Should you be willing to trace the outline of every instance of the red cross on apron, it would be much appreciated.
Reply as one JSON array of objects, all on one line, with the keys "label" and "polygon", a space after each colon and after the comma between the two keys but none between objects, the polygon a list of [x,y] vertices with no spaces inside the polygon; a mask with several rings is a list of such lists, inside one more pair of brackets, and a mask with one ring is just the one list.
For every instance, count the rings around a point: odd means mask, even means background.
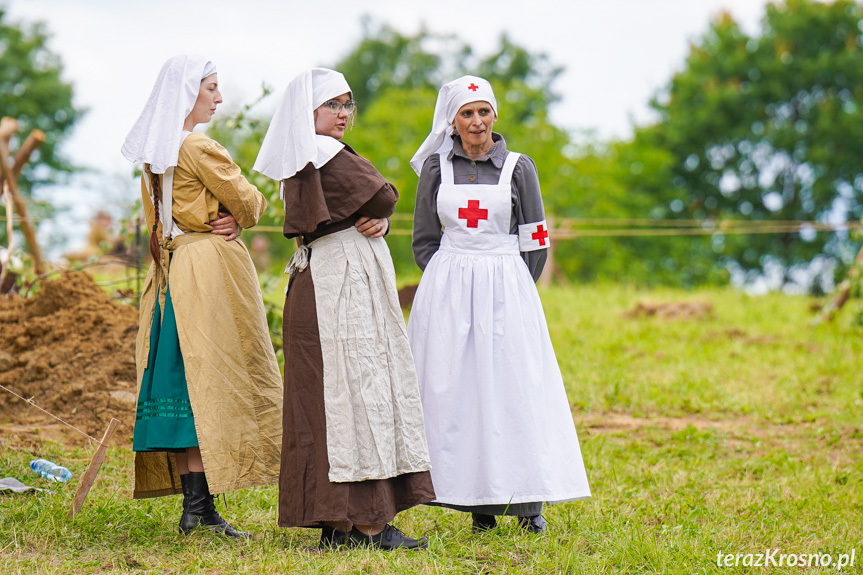
[{"label": "red cross on apron", "polygon": [[467,208],[459,208],[458,213],[458,218],[467,220],[466,227],[471,228],[477,228],[479,220],[488,220],[488,209],[479,209],[480,201],[478,200],[468,200],[468,204]]},{"label": "red cross on apron", "polygon": [[[461,249],[476,250],[486,253],[491,249],[509,250],[508,245],[514,241],[512,252],[518,253],[518,240],[514,234],[510,234],[510,225],[512,210],[512,174],[519,156],[517,153],[508,153],[497,184],[455,184],[452,163],[446,156],[439,154],[441,165],[441,184],[437,194],[436,208],[448,243],[457,242]],[[528,238],[540,222],[532,222],[529,229],[524,228]],[[531,240],[533,244],[537,244],[536,240]]]},{"label": "red cross on apron", "polygon": [[540,246],[546,246],[546,238],[549,236],[548,231],[545,230],[542,224],[537,225],[537,231],[531,235],[532,239],[538,240]]}]

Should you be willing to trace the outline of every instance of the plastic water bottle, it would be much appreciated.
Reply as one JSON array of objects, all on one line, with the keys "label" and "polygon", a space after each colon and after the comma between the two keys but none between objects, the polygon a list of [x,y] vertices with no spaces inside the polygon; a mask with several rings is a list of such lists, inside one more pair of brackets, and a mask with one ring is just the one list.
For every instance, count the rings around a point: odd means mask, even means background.
[{"label": "plastic water bottle", "polygon": [[30,462],[30,468],[36,473],[53,481],[58,481],[65,482],[72,478],[72,474],[71,471],[50,461],[43,459],[37,459]]}]

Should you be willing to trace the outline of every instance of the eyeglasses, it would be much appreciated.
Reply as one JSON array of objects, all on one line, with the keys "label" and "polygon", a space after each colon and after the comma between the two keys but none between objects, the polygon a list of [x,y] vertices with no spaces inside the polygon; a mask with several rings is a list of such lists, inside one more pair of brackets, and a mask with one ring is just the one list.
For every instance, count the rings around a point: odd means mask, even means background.
[{"label": "eyeglasses", "polygon": [[338,100],[328,100],[330,101],[324,102],[323,106],[327,106],[333,114],[339,114],[343,107],[349,114],[353,114],[356,110],[357,106],[356,102],[352,100],[345,102],[344,103]]}]

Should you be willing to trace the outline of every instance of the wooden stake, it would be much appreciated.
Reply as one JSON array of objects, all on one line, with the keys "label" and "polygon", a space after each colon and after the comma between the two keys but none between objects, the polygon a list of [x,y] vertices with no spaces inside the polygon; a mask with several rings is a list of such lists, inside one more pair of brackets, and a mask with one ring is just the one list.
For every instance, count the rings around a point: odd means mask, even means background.
[{"label": "wooden stake", "polygon": [[104,461],[107,449],[107,443],[113,434],[119,422],[117,419],[112,419],[83,476],[69,511],[68,518],[72,519],[76,513],[80,511],[87,496],[95,481],[102,464]]},{"label": "wooden stake", "polygon": [[860,274],[863,267],[863,248],[861,248],[848,272],[845,280],[839,284],[838,292],[833,301],[826,306],[824,315],[827,321],[831,321],[836,314],[844,305],[848,301],[853,283]]},{"label": "wooden stake", "polygon": [[[17,181],[7,161],[9,154],[9,142],[12,135],[18,131],[18,121],[12,118],[4,117],[0,121],[0,176],[5,182],[5,187],[11,195],[16,210],[20,218],[20,226],[33,259],[35,273],[39,275],[44,272],[44,267],[40,248],[36,240],[36,234],[27,216],[26,206],[18,190]],[[11,217],[12,213],[6,216]]]},{"label": "wooden stake", "polygon": [[546,224],[549,235],[549,244],[547,248],[547,259],[538,282],[541,286],[546,287],[550,285],[554,274],[554,260],[553,255],[554,245],[550,242],[554,223],[552,216],[546,216]]},{"label": "wooden stake", "polygon": [[45,140],[45,134],[41,130],[33,129],[24,143],[14,155],[14,164],[12,167],[13,176],[17,178],[20,174],[24,165],[28,162],[30,156]]},{"label": "wooden stake", "polygon": [[10,139],[18,130],[18,121],[10,117],[3,117],[0,121],[0,141],[4,141],[8,145]]},{"label": "wooden stake", "polygon": [[13,279],[12,284],[6,281],[10,259],[15,247],[13,228],[13,221],[12,217],[7,217],[13,215],[13,206],[11,196],[11,191],[8,195],[4,193],[4,183],[0,180],[0,195],[5,203],[7,218],[7,231],[8,245],[5,255],[0,263],[0,294],[4,294],[10,292],[14,283],[14,275],[10,275]]}]

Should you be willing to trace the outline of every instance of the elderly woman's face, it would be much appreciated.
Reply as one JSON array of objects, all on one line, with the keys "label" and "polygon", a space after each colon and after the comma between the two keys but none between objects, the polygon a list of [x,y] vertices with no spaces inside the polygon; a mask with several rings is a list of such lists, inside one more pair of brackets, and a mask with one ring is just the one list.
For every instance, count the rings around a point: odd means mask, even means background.
[{"label": "elderly woman's face", "polygon": [[[332,98],[314,110],[315,132],[317,134],[330,136],[338,140],[342,139],[350,117],[350,113],[344,105],[350,101],[350,93],[345,93],[335,98]],[[336,113],[332,110],[337,109]]]},{"label": "elderly woman's face", "polygon": [[487,151],[492,145],[492,127],[497,117],[491,105],[483,100],[463,105],[458,111],[453,122],[453,126],[460,136],[464,147],[477,148]]}]

